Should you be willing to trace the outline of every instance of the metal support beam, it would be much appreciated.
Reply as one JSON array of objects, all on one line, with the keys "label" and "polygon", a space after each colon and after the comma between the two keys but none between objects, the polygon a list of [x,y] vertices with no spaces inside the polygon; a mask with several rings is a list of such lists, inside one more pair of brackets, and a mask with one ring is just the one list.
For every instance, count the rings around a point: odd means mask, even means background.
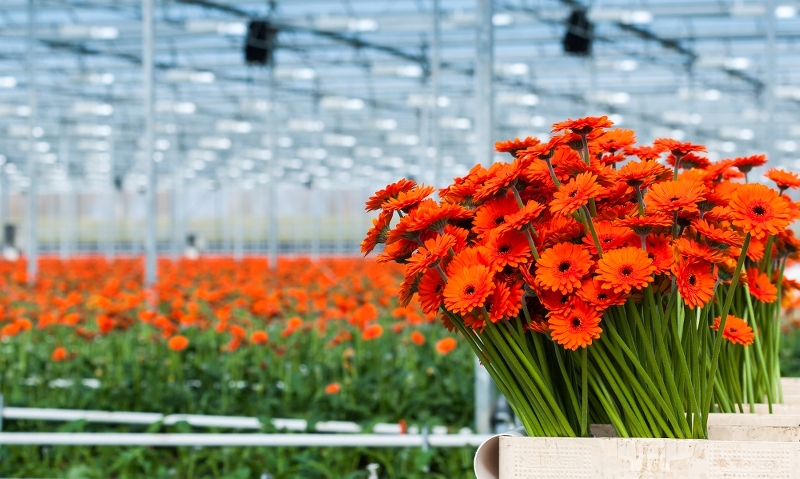
[{"label": "metal support beam", "polygon": [[476,161],[486,166],[492,163],[493,144],[492,140],[493,124],[493,87],[492,83],[493,71],[493,28],[492,19],[493,15],[492,0],[476,0],[477,20],[475,80],[475,115]]},{"label": "metal support beam", "polygon": [[145,121],[144,142],[144,158],[147,181],[145,196],[145,239],[144,243],[145,255],[145,289],[151,289],[157,281],[157,255],[156,232],[157,225],[156,218],[157,213],[156,194],[156,171],[153,157],[154,149],[154,31],[154,0],[142,0],[143,56],[142,56],[144,96],[143,105]]},{"label": "metal support beam", "polygon": [[269,160],[267,165],[268,183],[268,262],[270,269],[277,270],[279,233],[278,230],[277,189],[277,179],[275,172],[277,165],[277,153],[276,142],[277,142],[275,114],[276,109],[274,89],[275,91],[274,65],[269,65],[267,69],[268,110],[267,115],[267,133],[269,140]]},{"label": "metal support beam", "polygon": [[776,140],[775,133],[776,118],[775,105],[776,63],[776,46],[775,33],[776,27],[775,8],[776,10],[775,0],[767,0],[765,5],[766,39],[767,43],[766,48],[766,56],[767,64],[766,79],[764,91],[764,101],[766,117],[766,129],[764,137],[767,143],[766,148],[766,152],[769,159],[774,162],[778,161],[775,145]]},{"label": "metal support beam", "polygon": [[[493,26],[492,21],[493,15],[492,0],[476,0],[477,20],[475,82],[475,113],[476,161],[482,165],[487,166],[492,163],[493,147],[492,135],[493,127],[493,91],[492,87],[493,67]],[[493,385],[489,374],[476,357],[475,362],[475,430],[479,433],[490,433],[493,402]]]},{"label": "metal support beam", "polygon": [[28,119],[27,172],[30,183],[28,188],[27,217],[27,280],[29,285],[33,285],[36,281],[38,273],[38,199],[37,156],[35,147],[36,139],[37,108],[36,87],[36,53],[35,49],[36,35],[36,9],[35,0],[28,0],[27,65],[28,97],[28,106],[30,110]]},{"label": "metal support beam", "polygon": [[433,162],[434,168],[432,184],[436,187],[439,187],[442,180],[442,173],[441,169],[442,155],[441,146],[442,148],[438,100],[440,95],[441,71],[441,15],[440,0],[433,0],[432,31],[431,74],[431,89],[433,98],[431,108],[431,142],[433,150]]},{"label": "metal support beam", "polygon": [[183,174],[181,166],[181,151],[179,147],[177,138],[173,138],[172,144],[176,146],[171,150],[173,153],[171,158],[172,168],[171,215],[171,256],[173,261],[177,261],[180,257],[184,248],[185,236],[182,232],[183,220],[182,214],[183,204]]},{"label": "metal support beam", "polygon": [[104,232],[104,238],[106,242],[105,248],[106,258],[109,261],[113,261],[116,254],[116,207],[117,193],[115,179],[115,153],[114,136],[109,137],[109,169],[107,185],[107,203],[105,206],[106,218]]},{"label": "metal support beam", "polygon": [[240,262],[244,256],[244,207],[243,190],[240,182],[238,186],[235,190],[229,190],[229,197],[233,207],[230,215],[233,221],[233,255],[235,261]]}]

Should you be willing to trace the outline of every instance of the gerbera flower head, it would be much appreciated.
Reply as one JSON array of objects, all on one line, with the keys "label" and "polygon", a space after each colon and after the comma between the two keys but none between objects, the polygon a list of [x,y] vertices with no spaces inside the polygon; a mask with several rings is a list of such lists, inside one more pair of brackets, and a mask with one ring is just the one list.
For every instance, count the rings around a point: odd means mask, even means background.
[{"label": "gerbera flower head", "polygon": [[772,189],[760,184],[745,184],[736,189],[731,196],[731,201],[729,205],[733,224],[757,239],[769,234],[777,234],[791,222],[788,206],[788,201]]},{"label": "gerbera flower head", "polygon": [[500,194],[504,194],[507,190],[507,188],[513,185],[522,172],[523,168],[523,164],[521,160],[516,160],[511,163],[494,163],[489,170],[489,176],[483,185],[479,186],[474,195],[475,202],[481,202],[490,197]]},{"label": "gerbera flower head", "polygon": [[603,152],[613,154],[626,148],[630,147],[635,144],[636,140],[635,133],[633,130],[619,128],[615,128],[607,131],[594,142],[594,146]]},{"label": "gerbera flower head", "polygon": [[674,245],[680,256],[688,258],[692,258],[710,263],[717,263],[722,261],[722,254],[719,250],[713,249],[707,245],[701,244],[691,239],[682,237],[675,240]]},{"label": "gerbera flower head", "polygon": [[[700,169],[704,169],[710,165],[711,163],[708,158],[699,156],[692,153],[688,153],[679,159],[674,155],[669,155],[667,158],[667,163],[673,167],[679,160],[679,168],[686,170]],[[702,175],[703,173],[698,173]]]},{"label": "gerbera flower head", "polygon": [[562,185],[554,195],[550,205],[550,209],[554,214],[558,214],[566,216],[572,213],[582,206],[588,203],[590,199],[602,192],[602,188],[597,182],[597,176],[591,173],[586,172],[578,175],[567,183]]},{"label": "gerbera flower head", "polygon": [[454,203],[444,203],[440,204],[432,199],[425,199],[398,222],[396,230],[406,233],[428,230],[440,232],[447,225],[448,221],[454,221],[468,219],[474,215],[474,212]]},{"label": "gerbera flower head", "polygon": [[706,189],[704,185],[700,183],[679,180],[677,181],[665,181],[652,185],[645,196],[645,202],[648,207],[666,213],[672,213],[681,210],[687,212],[692,212],[697,211],[697,204],[704,199],[704,194]]},{"label": "gerbera flower head", "polygon": [[366,238],[361,243],[361,253],[368,254],[380,243],[385,243],[390,229],[390,225],[393,214],[390,212],[384,212],[382,211],[377,218],[373,219],[373,227],[368,230]]},{"label": "gerbera flower head", "polygon": [[615,225],[630,228],[636,235],[643,236],[650,234],[655,228],[672,226],[673,222],[672,218],[662,214],[656,213],[651,213],[644,216],[632,215],[614,222]]},{"label": "gerbera flower head", "polygon": [[[734,344],[739,344],[746,347],[753,343],[754,339],[754,334],[752,329],[747,322],[742,319],[728,314],[723,331],[723,337]],[[714,319],[714,324],[710,326],[713,330],[718,331],[721,320],[721,316]]]},{"label": "gerbera flower head", "polygon": [[434,191],[434,187],[430,186],[421,185],[405,191],[399,192],[396,196],[388,199],[382,205],[383,210],[392,212],[399,211],[408,212],[411,208],[415,207],[423,200],[430,195]]},{"label": "gerbera flower head", "polygon": [[511,231],[519,231],[529,226],[532,222],[538,218],[545,209],[545,206],[533,200],[530,200],[517,212],[504,216],[504,222],[497,227],[494,231],[497,233],[503,233]]},{"label": "gerbera flower head", "polygon": [[570,119],[566,121],[553,124],[552,132],[559,132],[569,130],[578,135],[586,135],[595,130],[613,127],[613,123],[605,116],[600,117],[587,117],[574,120]]},{"label": "gerbera flower head", "polygon": [[647,253],[649,258],[651,258],[656,269],[654,274],[662,274],[670,271],[675,260],[673,250],[671,236],[664,234],[659,235],[650,235],[646,237]]},{"label": "gerbera flower head", "polygon": [[767,274],[760,272],[757,267],[747,268],[748,287],[750,294],[756,299],[764,303],[771,303],[777,300],[777,290],[776,286],[772,284]]},{"label": "gerbera flower head", "polygon": [[739,157],[734,159],[733,165],[743,173],[747,173],[753,169],[751,168],[763,166],[767,161],[767,157],[763,154],[759,155],[755,155],[744,157]]},{"label": "gerbera flower head", "polygon": [[446,283],[440,274],[436,269],[427,269],[423,274],[418,284],[417,289],[418,298],[422,309],[424,313],[429,314],[434,313],[439,310],[444,300],[443,294]]},{"label": "gerbera flower head", "polygon": [[410,257],[406,266],[406,275],[410,276],[418,274],[425,271],[429,268],[438,265],[441,260],[449,256],[449,251],[456,245],[456,239],[452,236],[448,234],[444,234],[431,239],[426,240],[423,245]]},{"label": "gerbera flower head", "polygon": [[600,281],[595,278],[586,278],[583,282],[581,286],[577,291],[577,295],[584,301],[594,307],[599,311],[603,311],[611,306],[624,304],[626,299],[623,294],[612,290],[602,288]]},{"label": "gerbera flower head", "polygon": [[602,330],[599,325],[603,315],[592,306],[577,298],[573,298],[568,308],[548,316],[552,339],[567,349],[575,350],[580,347],[587,347],[594,340],[600,337]]},{"label": "gerbera flower head", "polygon": [[488,266],[478,264],[471,266],[465,267],[450,277],[444,291],[444,303],[448,310],[461,314],[466,314],[477,308],[484,306],[487,299],[494,291],[495,284],[492,280],[492,273]]},{"label": "gerbera flower head", "polygon": [[800,187],[800,176],[793,172],[789,172],[776,168],[771,168],[764,174],[767,178],[775,182],[781,192],[782,192],[789,188],[794,189]]},{"label": "gerbera flower head", "polygon": [[665,174],[670,172],[664,166],[653,160],[643,160],[638,162],[634,161],[629,162],[617,171],[617,177],[628,185],[635,188],[638,187],[642,189],[649,187],[654,182]]},{"label": "gerbera flower head", "polygon": [[624,149],[624,153],[628,156],[635,156],[643,161],[657,161],[666,150],[662,147],[650,146],[641,146],[639,147],[629,147]]},{"label": "gerbera flower head", "polygon": [[514,198],[504,197],[488,201],[477,208],[473,222],[473,226],[472,230],[480,237],[497,228],[505,223],[505,216],[514,214],[520,210]]},{"label": "gerbera flower head", "polygon": [[527,262],[530,258],[532,253],[529,244],[525,235],[514,231],[510,231],[505,233],[491,233],[484,246],[485,252],[485,256],[492,268],[496,272],[500,272],[507,266],[515,268]]},{"label": "gerbera flower head", "polygon": [[501,141],[495,143],[495,151],[500,152],[507,152],[516,157],[518,151],[534,147],[540,144],[541,140],[529,136],[521,140],[518,138],[511,140]]},{"label": "gerbera flower head", "polygon": [[416,186],[416,182],[414,180],[402,179],[389,185],[385,188],[375,193],[366,203],[365,211],[374,211],[380,209],[388,200],[396,198],[400,193],[409,191]]},{"label": "gerbera flower head", "polygon": [[689,259],[678,262],[674,268],[674,272],[679,293],[687,305],[692,309],[696,307],[704,307],[713,296],[716,283],[716,274],[713,273],[712,265],[704,261],[695,259]]},{"label": "gerbera flower head", "polygon": [[692,225],[696,231],[705,237],[707,244],[713,248],[721,250],[725,250],[732,246],[738,247],[742,246],[743,240],[739,234],[732,230],[724,228],[717,228],[706,221],[698,219],[693,222]]},{"label": "gerbera flower head", "polygon": [[569,293],[580,287],[583,277],[589,272],[591,264],[590,255],[583,247],[570,243],[559,243],[541,253],[540,258],[537,263],[537,271],[536,280],[542,288],[565,293]]},{"label": "gerbera flower head", "polygon": [[536,288],[537,297],[544,307],[551,313],[559,311],[569,307],[572,295],[569,293],[563,293],[558,290],[550,290],[540,286]]},{"label": "gerbera flower head", "polygon": [[509,284],[495,281],[495,290],[486,302],[486,307],[490,320],[495,323],[501,320],[515,317],[520,313],[523,290],[520,283]]},{"label": "gerbera flower head", "polygon": [[[640,241],[633,233],[630,229],[618,225],[609,221],[597,221],[595,224],[596,233],[602,249],[604,252],[626,246],[634,246],[634,243]],[[583,239],[584,246],[586,246],[592,254],[597,254],[597,250],[593,238],[589,235],[585,235]]]},{"label": "gerbera flower head", "polygon": [[648,255],[640,248],[630,246],[606,252],[598,261],[597,268],[597,278],[601,283],[601,288],[610,289],[616,292],[628,293],[634,288],[641,288],[653,281],[653,274],[656,269]]},{"label": "gerbera flower head", "polygon": [[696,145],[689,142],[682,142],[668,138],[659,138],[654,141],[654,146],[670,152],[677,157],[683,157],[689,153],[698,152],[707,152],[706,147],[701,145]]}]

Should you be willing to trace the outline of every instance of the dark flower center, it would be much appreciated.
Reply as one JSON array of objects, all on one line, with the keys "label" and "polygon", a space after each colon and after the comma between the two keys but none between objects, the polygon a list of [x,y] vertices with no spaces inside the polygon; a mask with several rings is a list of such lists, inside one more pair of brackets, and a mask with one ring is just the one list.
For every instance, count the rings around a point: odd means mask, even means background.
[{"label": "dark flower center", "polygon": [[510,252],[511,250],[511,249],[510,245],[504,244],[498,250],[499,253],[502,254],[506,254]]},{"label": "dark flower center", "polygon": [[572,198],[576,197],[578,192],[577,190],[573,190],[573,191],[569,193],[569,197]]},{"label": "dark flower center", "polygon": [[597,299],[602,300],[600,301],[606,300],[608,296],[607,295],[606,293],[601,293],[597,295]]},{"label": "dark flower center", "polygon": [[499,217],[495,218],[494,223],[497,225],[503,224],[505,221],[503,216],[497,216]]},{"label": "dark flower center", "polygon": [[671,197],[669,201],[672,202],[678,201],[681,198],[677,197]]},{"label": "dark flower center", "polygon": [[765,214],[765,210],[763,206],[759,205],[757,206],[755,206],[752,211],[756,214],[756,215],[761,216]]},{"label": "dark flower center", "polygon": [[569,298],[566,296],[562,296],[559,303],[563,305],[568,303],[569,302]]},{"label": "dark flower center", "polygon": [[441,291],[444,289],[444,284],[442,283],[438,283],[435,288],[435,291],[437,294],[442,292]]},{"label": "dark flower center", "polygon": [[691,286],[695,286],[697,282],[697,280],[695,275],[690,275],[688,279],[688,281]]},{"label": "dark flower center", "polygon": [[471,285],[469,285],[464,289],[464,293],[468,295],[471,295],[475,293],[475,287]]},{"label": "dark flower center", "polygon": [[581,322],[580,318],[573,318],[571,322],[573,327],[577,328],[581,326]]},{"label": "dark flower center", "polygon": [[607,244],[613,242],[614,238],[612,237],[604,237],[602,240],[602,242]]},{"label": "dark flower center", "polygon": [[734,334],[738,332],[739,331],[735,328],[729,328],[729,332]]},{"label": "dark flower center", "polygon": [[629,266],[624,266],[624,267],[620,269],[620,273],[625,276],[630,276],[633,272],[633,268]]},{"label": "dark flower center", "polygon": [[567,261],[563,261],[559,264],[558,268],[561,273],[565,272],[569,270],[571,266],[571,263]]}]

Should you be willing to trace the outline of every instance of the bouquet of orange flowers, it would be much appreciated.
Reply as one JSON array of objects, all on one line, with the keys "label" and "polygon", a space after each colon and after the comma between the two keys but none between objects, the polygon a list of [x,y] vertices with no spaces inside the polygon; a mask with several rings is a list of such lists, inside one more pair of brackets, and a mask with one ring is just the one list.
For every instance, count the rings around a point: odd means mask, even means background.
[{"label": "bouquet of orange flowers", "polygon": [[365,209],[380,212],[361,247],[365,254],[384,243],[377,261],[405,263],[405,278],[400,287],[400,302],[407,305],[416,294],[425,313],[439,312],[446,328],[459,331],[484,365],[531,436],[588,436],[590,422],[612,424],[621,437],[707,438],[707,420],[710,410],[755,397],[741,392],[760,370],[764,391],[776,382],[770,360],[741,352],[754,342],[775,341],[763,334],[778,313],[753,305],[747,289],[772,287],[772,277],[800,247],[788,224],[798,217],[798,208],[782,191],[800,186],[800,179],[786,172],[772,171],[781,190],[739,181],[763,156],[709,162],[703,146],[662,138],[650,146],[635,146],[634,131],[613,128],[607,117],[592,117],[553,124],[554,136],[545,143],[531,137],[496,143],[496,151],[511,153],[512,162],[478,166],[430,199],[435,188],[402,179],[371,196]]}]

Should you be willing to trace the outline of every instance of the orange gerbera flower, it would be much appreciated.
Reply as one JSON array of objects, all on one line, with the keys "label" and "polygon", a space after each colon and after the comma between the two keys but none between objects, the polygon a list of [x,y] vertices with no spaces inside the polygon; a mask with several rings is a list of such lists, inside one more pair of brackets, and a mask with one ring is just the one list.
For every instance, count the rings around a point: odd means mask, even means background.
[{"label": "orange gerbera flower", "polygon": [[383,333],[383,329],[381,325],[373,323],[366,326],[362,332],[362,339],[366,341],[370,341],[381,337]]},{"label": "orange gerbera flower", "polygon": [[751,295],[758,300],[764,303],[771,303],[777,300],[777,290],[776,286],[772,284],[767,274],[760,272],[757,267],[747,268],[748,289]]},{"label": "orange gerbera flower", "polygon": [[[603,251],[604,252],[626,246],[633,246],[635,242],[639,242],[639,238],[635,236],[631,230],[617,225],[609,221],[600,221],[595,223],[596,232]],[[583,242],[592,254],[598,254],[592,237],[588,235],[583,237]]]},{"label": "orange gerbera flower", "polygon": [[769,234],[777,234],[790,223],[791,219],[786,199],[781,196],[775,191],[761,184],[745,184],[736,189],[731,196],[729,207],[731,212],[733,224],[757,239]]},{"label": "orange gerbera flower", "polygon": [[336,383],[331,383],[327,385],[324,389],[324,393],[327,395],[331,395],[339,393],[341,391],[341,387],[340,384],[335,382]]},{"label": "orange gerbera flower", "polygon": [[520,283],[516,283],[510,285],[500,281],[496,281],[494,291],[487,301],[486,307],[490,320],[495,323],[503,319],[512,318],[517,316],[521,308],[521,303],[523,294],[523,290]]},{"label": "orange gerbera flower", "polygon": [[672,218],[662,214],[656,213],[650,213],[644,216],[632,215],[614,222],[615,225],[622,226],[632,229],[635,234],[642,236],[650,234],[655,228],[672,226],[673,222]]},{"label": "orange gerbera flower", "polygon": [[764,174],[767,178],[775,182],[781,193],[787,189],[795,189],[800,187],[800,177],[795,173],[786,171],[776,168],[771,168]]},{"label": "orange gerbera flower", "polygon": [[176,335],[169,339],[167,344],[170,349],[177,352],[185,350],[189,344],[189,339],[182,335]]},{"label": "orange gerbera flower", "polygon": [[418,295],[421,307],[424,313],[429,314],[433,313],[439,310],[444,300],[443,294],[445,286],[445,282],[438,271],[434,269],[429,269],[423,274],[418,286]]},{"label": "orange gerbera flower", "polygon": [[629,147],[624,149],[624,153],[628,156],[635,156],[644,161],[648,160],[657,161],[666,150],[660,147],[650,146],[641,146],[639,147]]},{"label": "orange gerbera flower", "polygon": [[396,197],[390,198],[382,204],[382,208],[386,211],[392,212],[399,211],[407,212],[412,208],[416,206],[434,191],[434,187],[430,186],[421,185],[409,190],[399,192]]},{"label": "orange gerbera flower", "polygon": [[267,332],[262,330],[255,330],[250,336],[250,341],[254,344],[267,344],[269,337]]},{"label": "orange gerbera flower", "polygon": [[614,124],[605,116],[600,117],[587,117],[574,120],[570,119],[566,121],[553,124],[552,132],[559,132],[569,130],[578,135],[585,135],[596,129],[610,128]]},{"label": "orange gerbera flower", "polygon": [[548,316],[548,320],[551,331],[551,338],[568,349],[575,350],[579,347],[585,347],[591,344],[593,340],[599,338],[602,330],[599,326],[601,319],[601,313],[581,300],[573,298],[569,308]]},{"label": "orange gerbera flower", "polygon": [[516,267],[528,261],[532,254],[529,244],[525,235],[514,231],[510,231],[502,234],[494,233],[490,234],[488,241],[484,244],[485,255],[491,268],[496,272],[500,272],[507,266]]},{"label": "orange gerbera flower", "polygon": [[67,349],[62,346],[57,346],[53,351],[51,355],[51,361],[56,362],[60,362],[65,360],[68,356]]},{"label": "orange gerbera flower", "polygon": [[563,293],[558,290],[550,290],[540,286],[536,288],[537,295],[539,300],[546,309],[551,312],[559,311],[569,307],[570,301],[573,296],[569,293]]},{"label": "orange gerbera flower", "polygon": [[[692,153],[688,153],[681,157],[679,167],[685,170],[698,169],[706,169],[711,163],[708,158],[699,156]],[[672,166],[674,166],[678,158],[674,155],[669,155],[667,158],[667,163]]]},{"label": "orange gerbera flower", "polygon": [[550,205],[550,210],[555,214],[568,215],[572,213],[582,206],[588,203],[590,198],[595,197],[604,190],[597,182],[597,176],[591,173],[587,172],[578,175],[567,183],[562,185],[554,195]]},{"label": "orange gerbera flower", "polygon": [[617,177],[631,187],[638,187],[642,189],[649,187],[658,178],[665,173],[670,173],[664,166],[652,160],[644,160],[639,162],[631,161],[624,165],[617,173]]},{"label": "orange gerbera flower", "polygon": [[444,258],[449,256],[450,249],[454,247],[456,243],[455,238],[448,234],[444,234],[425,241],[424,246],[419,248],[409,259],[405,269],[407,276],[413,276],[425,271],[429,268],[435,266]]},{"label": "orange gerbera flower", "polygon": [[767,157],[763,154],[758,155],[751,155],[753,156],[735,158],[733,164],[740,171],[745,174],[752,170],[752,168],[757,167],[763,166],[767,161]]},{"label": "orange gerbera flower", "polygon": [[420,332],[415,330],[411,333],[409,337],[412,342],[417,346],[421,346],[425,344],[426,340],[425,336]]},{"label": "orange gerbera flower", "polygon": [[501,198],[488,201],[477,208],[473,222],[473,226],[472,230],[481,237],[490,231],[505,223],[505,216],[514,214],[520,210],[514,198]]},{"label": "orange gerbera flower", "polygon": [[625,149],[635,144],[636,139],[634,130],[615,128],[606,132],[595,141],[595,145],[599,150],[612,154]]},{"label": "orange gerbera flower", "polygon": [[704,307],[713,296],[716,283],[716,275],[712,271],[712,264],[702,261],[689,259],[691,260],[680,261],[676,266],[674,272],[679,293],[687,305],[692,309],[696,307]]},{"label": "orange gerbera flower", "polygon": [[541,143],[540,139],[534,138],[529,136],[522,140],[516,138],[513,140],[500,141],[495,143],[495,151],[500,152],[508,152],[515,156],[516,156],[517,151],[533,147]]},{"label": "orange gerbera flower", "polygon": [[645,202],[648,208],[665,213],[672,213],[680,210],[686,212],[693,212],[697,211],[697,204],[704,199],[705,186],[700,183],[681,180],[677,181],[665,181],[652,185],[645,196]]},{"label": "orange gerbera flower", "polygon": [[537,219],[545,209],[545,206],[533,200],[531,200],[526,203],[524,207],[517,212],[505,216],[502,224],[497,227],[496,232],[499,233],[503,233],[509,231],[519,231],[531,224],[531,222]]},{"label": "orange gerbera flower", "polygon": [[492,274],[489,267],[478,264],[463,268],[450,278],[444,290],[444,303],[448,310],[461,314],[466,314],[477,308],[484,306],[487,299],[492,293],[495,286],[492,280]]},{"label": "orange gerbera flower", "polygon": [[495,163],[489,170],[489,177],[484,184],[478,187],[474,196],[475,202],[481,202],[490,197],[497,195],[504,195],[508,187],[513,185],[521,174],[523,170],[523,162],[518,159],[510,163]]},{"label": "orange gerbera flower", "polygon": [[[742,319],[728,314],[722,337],[735,344],[740,344],[746,347],[753,343],[754,339],[754,334],[752,329],[747,322]],[[721,319],[721,317],[715,317],[713,326],[712,324],[710,328],[718,332]]]},{"label": "orange gerbera flower", "polygon": [[593,306],[599,311],[603,311],[611,306],[624,304],[626,299],[622,293],[617,292],[607,289],[603,289],[600,282],[595,278],[589,278],[584,280],[580,289],[578,289],[577,294],[583,301]]},{"label": "orange gerbera flower", "polygon": [[732,230],[723,228],[716,228],[705,220],[698,220],[693,221],[692,225],[696,231],[706,238],[707,243],[712,247],[721,250],[725,250],[731,246],[738,247],[742,246],[743,240],[739,234]]},{"label": "orange gerbera flower", "polygon": [[693,152],[707,152],[706,147],[701,145],[697,145],[687,142],[682,142],[668,138],[659,138],[654,141],[654,146],[663,150],[669,151],[674,155],[680,157]]},{"label": "orange gerbera flower", "polygon": [[685,238],[679,238],[674,241],[674,245],[681,256],[700,260],[711,263],[717,263],[722,261],[722,254],[721,252],[706,245],[701,244],[691,239]]},{"label": "orange gerbera flower", "polygon": [[[475,214],[471,211],[459,205],[452,203],[442,203],[441,205],[432,199],[425,199],[415,208],[400,220],[395,230],[407,234],[413,232],[421,232],[427,230],[441,232],[450,220],[461,220],[470,218]],[[391,239],[398,234],[393,231],[387,239],[386,243],[392,243]]]},{"label": "orange gerbera flower", "polygon": [[536,280],[543,288],[564,293],[569,293],[580,287],[582,278],[589,272],[591,265],[589,253],[581,246],[570,243],[560,243],[542,252],[537,264],[537,271]]},{"label": "orange gerbera flower", "polygon": [[402,179],[397,182],[391,184],[375,193],[366,203],[366,211],[374,211],[380,209],[388,200],[396,198],[400,193],[409,191],[416,186],[416,182],[412,180]]},{"label": "orange gerbera flower", "polygon": [[437,342],[435,348],[438,354],[442,355],[446,355],[453,351],[457,346],[457,340],[451,337],[447,337],[442,339]]},{"label": "orange gerbera flower", "polygon": [[653,281],[653,274],[656,269],[652,261],[642,249],[635,247],[627,247],[610,251],[598,261],[597,270],[597,278],[601,283],[601,288],[610,289],[617,292],[629,293],[632,288],[641,288]]}]

